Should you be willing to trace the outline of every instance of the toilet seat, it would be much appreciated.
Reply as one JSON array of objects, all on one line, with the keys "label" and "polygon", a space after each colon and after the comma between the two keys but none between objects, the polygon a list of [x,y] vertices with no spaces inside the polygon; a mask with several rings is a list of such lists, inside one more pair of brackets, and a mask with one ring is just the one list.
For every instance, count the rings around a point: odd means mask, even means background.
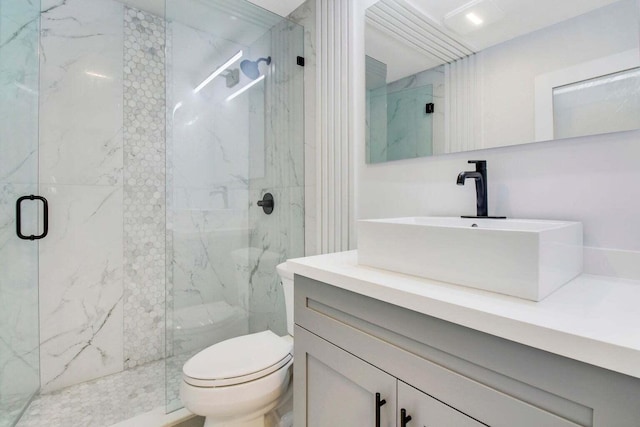
[{"label": "toilet seat", "polygon": [[292,351],[293,347],[290,340],[286,340],[269,331],[264,331],[227,340],[211,346],[192,357],[183,367],[183,379],[187,384],[198,387],[224,387],[246,383],[264,377],[289,365],[293,358]]}]

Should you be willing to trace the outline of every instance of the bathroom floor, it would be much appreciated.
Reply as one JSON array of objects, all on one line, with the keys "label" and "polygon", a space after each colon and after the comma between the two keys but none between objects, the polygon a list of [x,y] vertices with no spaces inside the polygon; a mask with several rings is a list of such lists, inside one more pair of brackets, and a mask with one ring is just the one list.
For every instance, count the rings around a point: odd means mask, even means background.
[{"label": "bathroom floor", "polygon": [[165,404],[164,361],[161,360],[89,382],[69,387],[53,393],[37,396],[16,427],[73,427],[77,426],[106,427],[149,411]]}]

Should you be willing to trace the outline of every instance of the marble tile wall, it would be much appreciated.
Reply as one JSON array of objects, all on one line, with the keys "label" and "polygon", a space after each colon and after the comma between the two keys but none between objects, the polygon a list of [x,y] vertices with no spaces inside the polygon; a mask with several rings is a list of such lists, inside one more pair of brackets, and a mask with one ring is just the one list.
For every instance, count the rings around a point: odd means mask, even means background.
[{"label": "marble tile wall", "polygon": [[[286,333],[285,309],[283,295],[275,267],[280,261],[304,255],[304,194],[305,190],[304,157],[304,70],[296,62],[296,56],[304,56],[304,37],[303,28],[294,22],[285,20],[275,26],[266,35],[251,46],[251,54],[256,57],[270,55],[272,59],[272,65],[261,90],[250,92],[251,111],[257,116],[268,117],[263,126],[255,126],[258,117],[252,122],[251,131],[265,135],[258,145],[258,136],[251,138],[249,195],[250,199],[249,220],[251,230],[250,241],[249,264],[254,273],[248,277],[250,289],[250,331],[260,331],[270,329],[281,335]],[[276,208],[271,215],[266,215],[256,203],[267,192],[273,193]]]},{"label": "marble tile wall", "polygon": [[50,234],[40,245],[41,331],[42,388],[45,392],[92,379],[162,358],[164,354],[165,199],[164,84],[164,23],[162,19],[125,6],[113,0],[45,0],[42,4],[40,99],[40,191],[50,202]]},{"label": "marble tile wall", "polygon": [[167,188],[168,194],[167,218],[172,248],[167,257],[173,297],[173,308],[177,310],[194,305],[223,300],[232,305],[239,305],[235,268],[232,252],[248,245],[247,212],[248,148],[249,127],[247,114],[240,113],[247,108],[247,100],[240,98],[229,104],[224,100],[232,90],[226,87],[224,78],[216,79],[197,94],[193,93],[194,88],[214,70],[243,47],[222,37],[174,22],[169,26],[171,45],[167,59],[168,63],[167,98],[171,103],[170,132],[167,136],[168,164]]},{"label": "marble tile wall", "polygon": [[[0,17],[0,270],[0,359],[0,427],[10,426],[39,386],[38,341],[38,242],[20,240],[16,235],[15,201],[18,197],[37,193],[38,167],[37,163],[38,125],[38,66],[39,9],[29,2],[18,0],[4,0]],[[23,229],[24,234],[35,234],[37,221],[36,203],[28,202],[24,204]]]},{"label": "marble tile wall", "polygon": [[40,193],[50,201],[50,235],[40,243],[40,322],[42,390],[46,392],[122,370],[123,366],[123,137],[122,92],[123,48],[123,5],[110,0],[43,0],[41,6],[40,109]]},{"label": "marble tile wall", "polygon": [[164,19],[136,9],[125,7],[124,14],[124,213],[124,367],[129,368],[162,358],[164,354],[165,274],[165,60],[164,46],[165,42]]}]

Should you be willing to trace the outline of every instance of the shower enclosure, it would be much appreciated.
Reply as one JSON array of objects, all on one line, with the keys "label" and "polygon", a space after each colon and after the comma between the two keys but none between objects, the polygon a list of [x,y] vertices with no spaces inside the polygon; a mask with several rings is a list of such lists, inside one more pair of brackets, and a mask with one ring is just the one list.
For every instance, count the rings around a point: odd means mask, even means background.
[{"label": "shower enclosure", "polygon": [[[303,70],[297,57],[303,57],[303,27],[243,0],[168,0],[158,3],[129,0],[15,0],[0,1],[0,427],[13,426],[27,407],[19,426],[74,425],[107,426],[162,405],[169,412],[182,407],[178,394],[183,362],[206,346],[238,335],[270,329],[279,334],[286,333],[284,301],[275,266],[286,259],[304,255]],[[48,199],[49,234],[42,241],[17,238],[16,200],[33,194]],[[21,205],[20,231],[27,236],[43,233],[44,208],[38,200],[25,199]],[[274,200],[271,214],[257,203],[270,197]]]}]

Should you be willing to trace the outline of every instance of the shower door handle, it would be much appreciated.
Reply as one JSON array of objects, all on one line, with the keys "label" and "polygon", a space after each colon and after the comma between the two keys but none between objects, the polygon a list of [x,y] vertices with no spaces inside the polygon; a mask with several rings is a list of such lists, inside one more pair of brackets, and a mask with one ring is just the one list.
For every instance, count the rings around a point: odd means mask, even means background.
[{"label": "shower door handle", "polygon": [[[16,233],[19,238],[25,240],[38,240],[42,239],[47,236],[48,232],[48,203],[46,198],[40,196],[31,195],[27,196],[23,196],[17,199],[16,206]],[[43,204],[43,232],[39,235],[23,235],[22,232],[21,205],[24,200],[40,200]]]}]

